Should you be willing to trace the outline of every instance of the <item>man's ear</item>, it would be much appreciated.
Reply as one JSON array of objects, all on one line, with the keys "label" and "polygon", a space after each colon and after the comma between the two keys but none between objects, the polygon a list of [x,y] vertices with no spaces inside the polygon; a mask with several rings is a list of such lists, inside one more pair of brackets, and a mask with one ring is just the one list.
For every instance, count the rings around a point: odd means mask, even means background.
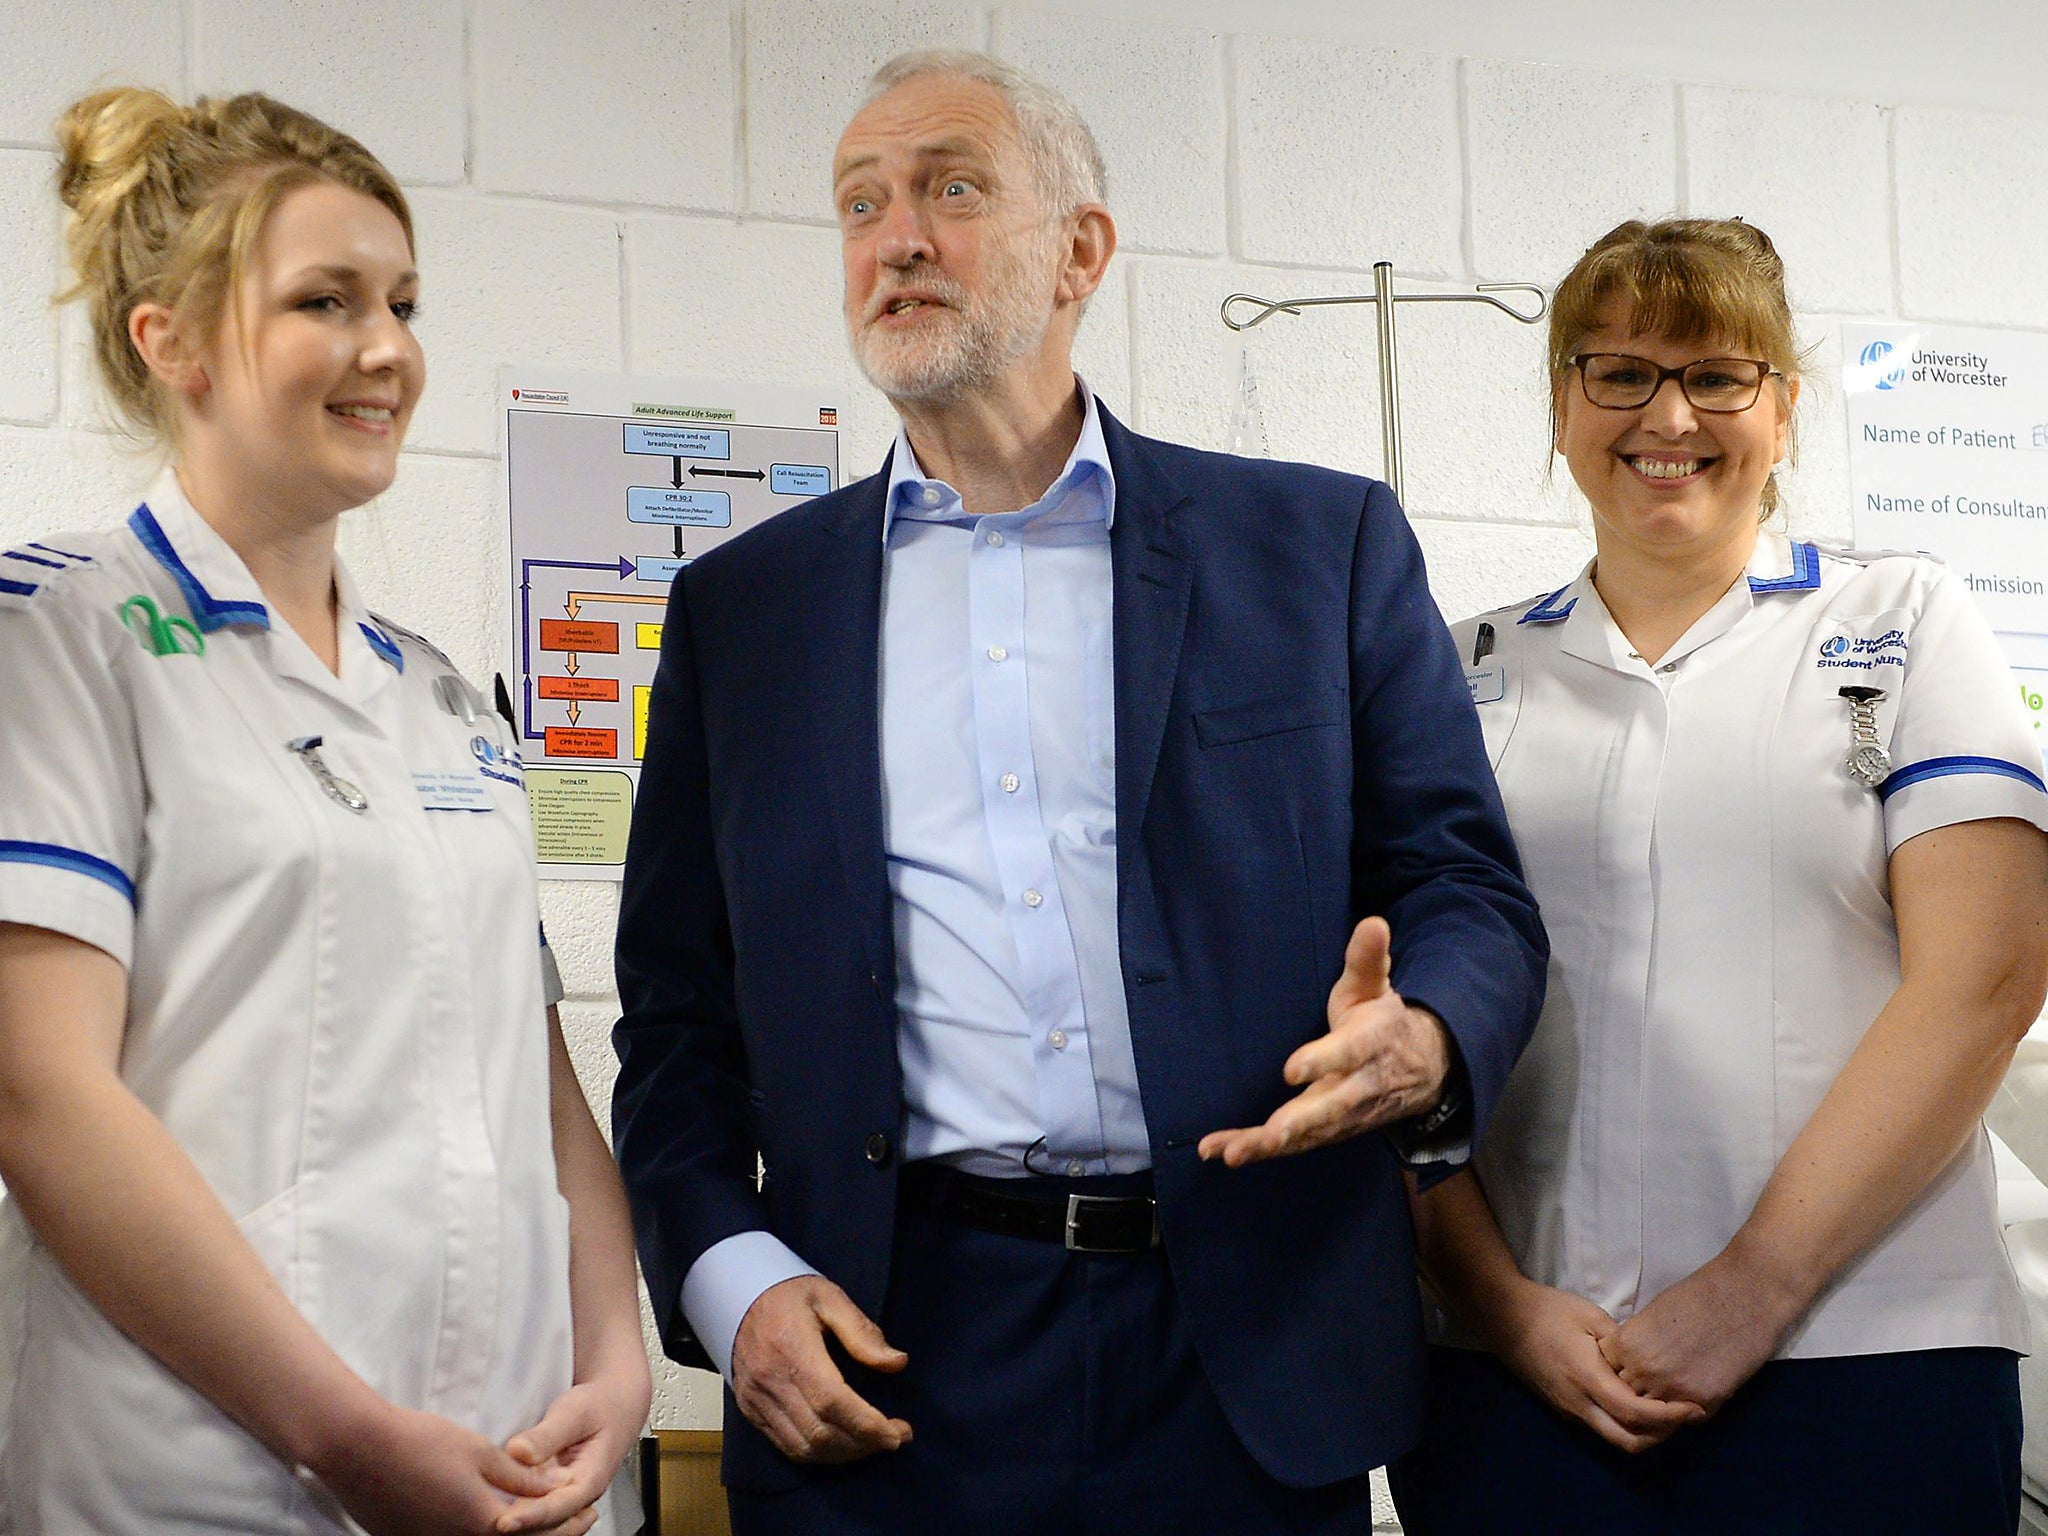
[{"label": "man's ear", "polygon": [[154,379],[174,394],[197,400],[212,387],[204,359],[193,342],[189,326],[181,324],[177,313],[168,306],[153,302],[138,303],[128,316],[129,341]]},{"label": "man's ear", "polygon": [[1113,219],[1106,208],[1098,204],[1087,204],[1072,216],[1056,296],[1056,301],[1063,304],[1083,302],[1099,288],[1117,243],[1117,235]]}]

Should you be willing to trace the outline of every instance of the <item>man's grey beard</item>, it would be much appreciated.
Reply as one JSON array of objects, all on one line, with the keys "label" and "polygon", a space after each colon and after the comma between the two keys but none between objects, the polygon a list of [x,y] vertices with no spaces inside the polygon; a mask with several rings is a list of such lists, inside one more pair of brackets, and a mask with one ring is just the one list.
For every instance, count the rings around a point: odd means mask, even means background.
[{"label": "man's grey beard", "polygon": [[[851,348],[864,375],[891,401],[945,403],[987,390],[1014,364],[1039,347],[1052,320],[1052,305],[1031,280],[1044,253],[1033,249],[1021,259],[1007,254],[991,277],[989,296],[977,304],[960,283],[934,270],[904,278],[904,284],[928,290],[947,307],[941,321],[922,336],[889,338],[870,330],[860,320],[849,324]],[[894,289],[878,293],[869,306],[878,309],[890,303]]]}]

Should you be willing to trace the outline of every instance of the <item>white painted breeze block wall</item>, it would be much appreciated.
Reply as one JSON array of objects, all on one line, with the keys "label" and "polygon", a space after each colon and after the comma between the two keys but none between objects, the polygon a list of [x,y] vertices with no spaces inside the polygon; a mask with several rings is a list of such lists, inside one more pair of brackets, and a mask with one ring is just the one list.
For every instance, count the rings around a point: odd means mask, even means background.
[{"label": "white painted breeze block wall", "polygon": [[[396,489],[348,523],[345,549],[372,604],[435,638],[475,677],[501,667],[506,618],[492,390],[501,362],[842,384],[848,471],[879,463],[894,420],[845,355],[827,172],[830,149],[869,68],[904,47],[991,46],[1072,95],[1101,136],[1124,247],[1081,332],[1080,368],[1112,408],[1145,432],[1225,448],[1245,362],[1257,381],[1272,453],[1375,474],[1380,442],[1370,309],[1323,310],[1234,337],[1216,319],[1219,300],[1236,289],[1277,297],[1361,290],[1374,258],[1392,258],[1410,285],[1556,280],[1582,246],[1624,216],[1682,212],[1747,215],[1780,244],[1815,360],[1787,502],[1794,529],[1842,539],[1850,533],[1843,404],[1828,380],[1840,318],[1913,318],[2048,328],[2048,120],[1773,92],[1378,44],[1360,37],[1356,6],[1325,36],[1236,31],[967,0],[366,0],[338,9],[228,0],[15,0],[0,65],[0,541],[123,516],[150,468],[105,427],[76,315],[49,308],[61,274],[48,126],[66,100],[101,82],[149,82],[181,95],[262,87],[361,136],[411,188],[418,219],[430,383]],[[1539,332],[1473,306],[1423,306],[1401,316],[1409,508],[1451,618],[1561,584],[1590,552],[1583,509],[1562,470],[1549,480]],[[550,883],[542,903],[568,979],[570,1038],[601,1118],[610,1074],[612,884]],[[658,1377],[657,1425],[715,1424],[715,1380],[665,1367]]]}]

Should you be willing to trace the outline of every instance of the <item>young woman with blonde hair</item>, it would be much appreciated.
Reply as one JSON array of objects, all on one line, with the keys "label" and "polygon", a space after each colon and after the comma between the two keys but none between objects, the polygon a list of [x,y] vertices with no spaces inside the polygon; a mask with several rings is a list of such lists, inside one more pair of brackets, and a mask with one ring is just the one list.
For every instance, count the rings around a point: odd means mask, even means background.
[{"label": "young woman with blonde hair", "polygon": [[424,379],[410,211],[390,175],[355,140],[259,94],[181,105],[153,92],[116,89],[79,100],[58,125],[69,247],[105,386],[132,428],[167,447],[170,461],[123,524],[0,551],[0,666],[11,700],[0,742],[0,1361],[0,1530],[31,1533],[587,1531],[649,1400],[624,1199],[544,995],[528,820],[515,744],[438,650],[364,608],[334,549],[337,518],[387,488]]}]

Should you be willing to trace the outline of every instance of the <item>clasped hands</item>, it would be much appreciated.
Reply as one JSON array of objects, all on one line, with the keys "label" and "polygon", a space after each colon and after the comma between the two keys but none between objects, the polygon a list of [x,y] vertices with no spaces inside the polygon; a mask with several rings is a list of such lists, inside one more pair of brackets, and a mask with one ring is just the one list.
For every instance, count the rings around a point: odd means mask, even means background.
[{"label": "clasped hands", "polygon": [[354,1520],[374,1536],[386,1533],[520,1532],[540,1536],[582,1536],[598,1519],[596,1504],[638,1432],[646,1411],[645,1375],[620,1374],[575,1385],[555,1399],[537,1424],[511,1437],[503,1447],[437,1414],[383,1405],[374,1423],[338,1447],[337,1459],[316,1468],[320,1481]]},{"label": "clasped hands", "polygon": [[1606,1441],[1630,1453],[1646,1450],[1719,1411],[1771,1356],[1806,1305],[1797,1293],[1755,1269],[1732,1247],[1658,1295],[1641,1311],[1619,1325],[1604,1309],[1578,1296],[1529,1281],[1509,1320],[1494,1328],[1488,1342],[1505,1363],[1562,1413],[1588,1425]]}]

